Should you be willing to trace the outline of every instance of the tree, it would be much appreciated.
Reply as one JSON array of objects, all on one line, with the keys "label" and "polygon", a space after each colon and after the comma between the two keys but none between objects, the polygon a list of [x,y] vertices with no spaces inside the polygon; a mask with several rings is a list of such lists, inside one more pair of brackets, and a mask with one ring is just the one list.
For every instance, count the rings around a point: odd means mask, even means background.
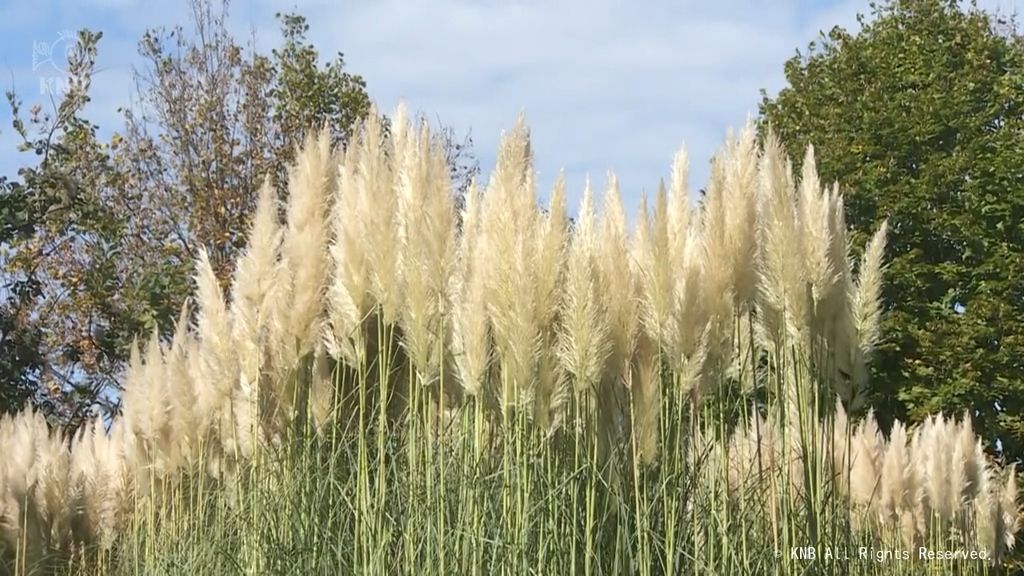
[{"label": "tree", "polygon": [[[294,150],[307,130],[327,125],[336,145],[343,145],[371,107],[362,77],[345,72],[342,54],[321,66],[318,53],[304,38],[309,26],[301,15],[279,14],[284,43],[268,57],[238,44],[226,27],[227,3],[216,5],[209,0],[192,0],[192,33],[179,28],[147,30],[139,45],[145,66],[135,74],[139,88],[140,112],[125,110],[126,124],[118,155],[125,172],[133,176],[123,197],[112,199],[121,206],[131,224],[139,250],[173,247],[174,253],[156,261],[169,261],[180,268],[169,276],[186,279],[199,246],[206,247],[221,280],[226,279],[236,252],[242,247],[247,223],[262,179],[268,176],[281,191]],[[168,286],[167,295],[186,293],[180,286]]]},{"label": "tree", "polygon": [[[138,106],[124,110],[125,125],[106,142],[97,136],[98,127],[83,117],[100,34],[83,31],[69,61],[69,88],[51,115],[36,105],[24,121],[16,95],[8,94],[23,150],[35,152],[38,162],[19,171],[18,179],[0,179],[0,215],[3,219],[0,259],[4,287],[0,294],[1,411],[18,408],[30,398],[73,428],[96,405],[116,411],[116,386],[132,340],[157,328],[168,337],[186,295],[191,292],[193,262],[201,246],[207,250],[222,281],[228,279],[231,264],[242,247],[258,189],[266,176],[285,194],[286,169],[306,130],[327,126],[335,145],[344,146],[371,109],[363,78],[345,71],[342,54],[322,65],[318,52],[306,39],[308,24],[299,14],[278,14],[284,42],[267,56],[239,44],[227,30],[227,1],[191,0],[191,28],[147,30],[138,46],[144,64],[135,72]],[[464,189],[479,170],[468,138],[460,142],[448,128],[442,136],[457,189]]]},{"label": "tree", "polygon": [[[245,242],[244,234],[262,179],[269,176],[277,189],[285,194],[287,169],[307,130],[327,126],[335,146],[344,147],[372,108],[362,77],[346,72],[342,53],[321,65],[319,52],[306,39],[309,26],[302,15],[278,13],[283,43],[266,57],[238,44],[226,26],[227,2],[216,5],[213,0],[192,0],[192,34],[188,34],[181,28],[148,30],[139,45],[145,65],[136,78],[140,88],[141,113],[126,111],[126,129],[118,155],[130,175],[132,188],[120,202],[129,221],[137,225],[138,249],[176,247],[175,255],[161,254],[156,260],[181,262],[189,272],[199,246],[205,247],[220,278],[226,281],[235,255]],[[476,167],[472,153],[448,130],[443,132],[454,175],[468,181],[467,166]],[[167,289],[169,295],[185,293],[178,285]],[[171,277],[187,278],[189,274],[171,273]]]},{"label": "tree", "polygon": [[1024,47],[1012,24],[972,7],[964,8],[952,0],[897,0],[872,7],[872,18],[859,17],[861,32],[854,34],[837,27],[784,65],[788,85],[774,99],[762,93],[761,124],[781,137],[796,160],[813,143],[821,177],[838,181],[846,197],[848,220],[858,246],[884,217],[890,221],[883,341],[873,361],[869,391],[881,422],[888,423],[895,417],[919,421],[931,412],[970,413],[990,449],[1000,444],[1010,458],[1024,456],[1024,134]]},{"label": "tree", "polygon": [[20,102],[13,92],[6,94],[13,113],[13,127],[21,141],[19,151],[32,153],[39,161],[19,170],[17,179],[6,178],[0,188],[0,208],[4,221],[0,236],[3,294],[0,347],[5,355],[0,374],[5,392],[0,399],[0,412],[19,408],[30,398],[53,415],[72,422],[84,416],[80,413],[99,392],[100,381],[80,377],[97,366],[105,344],[94,329],[116,290],[108,275],[117,255],[116,247],[121,230],[120,223],[99,192],[119,185],[105,145],[97,139],[97,127],[84,117],[100,33],[82,32],[69,56],[64,91],[51,114],[36,105],[24,119]]},{"label": "tree", "polygon": [[3,348],[11,351],[4,379],[16,393],[2,399],[7,410],[29,397],[72,426],[87,416],[94,403],[116,403],[117,393],[103,393],[115,385],[132,339],[156,328],[169,332],[191,284],[192,262],[201,245],[211,253],[223,279],[229,272],[226,267],[244,243],[244,232],[262,179],[269,176],[280,186],[294,149],[306,129],[327,124],[340,144],[371,107],[362,78],[344,72],[342,57],[321,67],[317,51],[305,42],[305,23],[300,15],[281,16],[285,43],[269,57],[243,50],[226,29],[227,3],[193,0],[191,34],[182,29],[146,31],[138,47],[146,65],[135,73],[142,114],[124,109],[125,126],[106,143],[97,137],[98,127],[83,117],[100,34],[83,31],[69,59],[67,91],[51,115],[34,105],[27,120],[21,118],[21,103],[13,93],[8,95],[23,151],[34,151],[39,163],[19,170],[19,180],[4,180],[3,208],[9,223],[5,228],[3,263],[7,298],[0,321]]}]

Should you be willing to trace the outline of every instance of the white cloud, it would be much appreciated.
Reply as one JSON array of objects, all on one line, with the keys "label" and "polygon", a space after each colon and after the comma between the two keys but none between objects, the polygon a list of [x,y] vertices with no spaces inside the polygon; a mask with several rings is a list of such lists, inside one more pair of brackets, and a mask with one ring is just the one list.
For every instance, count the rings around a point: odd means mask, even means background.
[{"label": "white cloud", "polygon": [[[294,7],[309,19],[311,39],[324,58],[343,51],[350,71],[364,75],[371,95],[386,112],[401,100],[462,132],[471,129],[484,170],[491,168],[500,132],[512,126],[519,111],[525,111],[534,136],[541,195],[545,195],[560,168],[566,168],[572,204],[579,200],[586,173],[601,185],[609,168],[618,173],[627,205],[635,208],[641,188],[652,192],[659,178],[667,176],[671,157],[684,140],[691,156],[691,190],[696,190],[706,182],[709,160],[730,126],[739,127],[748,114],[756,114],[762,88],[773,94],[784,85],[783,62],[834,24],[856,29],[855,13],[869,11],[866,1],[840,0],[741,0],[662,2],[632,2],[625,0],[523,0],[470,2],[466,0],[356,0],[340,4],[323,0],[303,0],[284,6],[274,0],[254,0],[232,3],[231,29],[245,39],[255,29],[260,50],[269,50],[280,41],[273,13]],[[130,102],[132,64],[139,64],[134,45],[146,27],[187,23],[185,2],[162,4],[160,13],[141,0],[92,0],[77,9],[53,0],[29,9],[19,3],[0,9],[0,32],[17,31],[12,21],[48,34],[85,25],[107,30],[100,51],[101,74],[95,79],[93,109],[104,128],[117,125],[116,108]],[[4,62],[15,69],[19,84],[36,82],[26,71],[32,53],[27,42],[23,62]],[[1021,0],[981,0],[982,7],[1012,11]],[[10,131],[2,132],[0,142],[6,145]]]},{"label": "white cloud", "polygon": [[[323,52],[343,51],[351,69],[365,76],[372,94],[386,110],[402,99],[461,130],[471,128],[485,169],[492,162],[500,131],[511,126],[519,110],[525,110],[533,132],[543,194],[561,167],[567,170],[571,202],[579,199],[585,174],[602,184],[609,168],[618,173],[627,205],[636,206],[641,188],[651,192],[667,171],[674,152],[684,140],[692,156],[691,189],[697,190],[707,178],[709,159],[724,137],[727,126],[741,126],[748,114],[756,114],[760,88],[776,91],[782,84],[782,64],[796,49],[815,37],[818,24],[793,2],[769,3],[732,0],[711,4],[693,1],[673,5],[607,1],[521,2],[482,4],[446,0],[431,3],[357,2],[340,9],[317,4],[305,7],[313,27],[310,33]],[[821,9],[845,15],[848,6]]]},{"label": "white cloud", "polygon": [[548,3],[529,1],[478,4],[455,0],[435,2],[354,2],[341,9],[317,3],[302,7],[311,18],[313,42],[325,52],[344,51],[351,70],[365,76],[375,98],[386,111],[403,98],[413,108],[437,116],[461,130],[472,128],[477,151],[486,170],[492,163],[501,130],[511,126],[519,110],[524,110],[535,138],[542,196],[560,168],[566,168],[570,203],[580,199],[586,174],[602,184],[609,168],[620,176],[627,205],[636,207],[641,189],[651,193],[660,177],[667,176],[672,156],[684,140],[691,157],[691,190],[695,192],[707,180],[710,160],[730,126],[739,127],[749,114],[756,114],[762,87],[772,93],[783,85],[782,66],[786,58],[815,38],[818,30],[856,24],[854,14],[867,6],[847,1],[813,7],[792,1],[774,3],[733,0],[712,5],[694,1],[674,4],[576,0]]}]

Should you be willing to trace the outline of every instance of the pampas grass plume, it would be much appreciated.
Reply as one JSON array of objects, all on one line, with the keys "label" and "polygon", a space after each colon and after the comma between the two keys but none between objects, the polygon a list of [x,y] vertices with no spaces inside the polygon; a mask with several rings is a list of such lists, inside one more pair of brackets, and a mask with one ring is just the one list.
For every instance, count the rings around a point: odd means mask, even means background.
[{"label": "pampas grass plume", "polygon": [[606,312],[598,290],[599,282],[595,261],[598,249],[596,224],[594,218],[592,191],[588,182],[585,188],[575,230],[570,239],[568,263],[564,301],[562,305],[562,322],[560,327],[558,353],[562,368],[570,375],[578,392],[591,392],[600,381],[605,364],[612,350],[612,341]]},{"label": "pampas grass plume", "polygon": [[861,262],[853,302],[853,322],[859,338],[860,353],[868,359],[881,337],[881,316],[882,304],[881,299],[882,277],[884,270],[883,258],[888,230],[888,221],[883,221],[866,247]]}]

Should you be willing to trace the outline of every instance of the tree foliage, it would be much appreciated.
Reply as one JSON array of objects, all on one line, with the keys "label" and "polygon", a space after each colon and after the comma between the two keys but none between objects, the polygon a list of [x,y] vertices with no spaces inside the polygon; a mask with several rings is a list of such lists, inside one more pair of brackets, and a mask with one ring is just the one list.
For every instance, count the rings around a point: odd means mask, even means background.
[{"label": "tree foliage", "polygon": [[[269,178],[284,195],[286,171],[306,130],[327,126],[335,144],[344,146],[371,109],[364,79],[347,71],[341,53],[325,63],[307,39],[307,20],[296,14],[278,14],[283,42],[267,55],[237,41],[227,29],[227,3],[216,0],[191,0],[191,26],[148,30],[138,44],[142,65],[135,70],[136,97],[133,105],[122,110],[125,123],[105,139],[84,114],[101,34],[83,31],[69,57],[68,80],[51,113],[36,105],[25,114],[17,94],[7,94],[22,150],[34,156],[16,176],[0,179],[0,403],[0,412],[19,408],[29,399],[72,426],[88,416],[92,405],[115,409],[119,395],[113,390],[133,339],[159,328],[166,337],[191,287],[193,262],[201,247],[207,250],[222,281],[245,240],[244,236],[262,179]],[[466,183],[479,171],[468,140],[459,141],[449,128],[442,132],[452,174]]]},{"label": "tree foliage", "polygon": [[103,380],[82,377],[97,370],[110,343],[104,338],[99,325],[122,322],[114,295],[118,287],[110,274],[117,256],[122,223],[103,198],[103,192],[120,186],[106,145],[97,138],[97,126],[84,117],[100,33],[82,31],[69,57],[63,95],[51,113],[36,105],[23,118],[20,101],[12,91],[7,93],[21,152],[31,153],[38,161],[20,169],[16,179],[5,179],[0,190],[0,212],[4,216],[0,242],[3,268],[2,341],[2,372],[4,393],[0,399],[0,409],[18,408],[30,398],[66,419],[80,418],[81,398],[95,398]]},{"label": "tree foliage", "polygon": [[[120,200],[140,249],[159,247],[159,239],[175,252],[158,259],[189,269],[199,246],[206,248],[221,279],[227,278],[227,266],[244,242],[245,226],[263,178],[269,176],[278,189],[283,189],[286,169],[305,130],[327,125],[336,143],[346,143],[356,123],[370,112],[370,102],[362,77],[345,72],[342,54],[321,66],[317,50],[306,41],[307,24],[301,15],[279,14],[284,44],[267,56],[239,44],[226,27],[227,6],[214,7],[209,0],[192,0],[192,33],[180,28],[147,30],[138,46],[145,65],[137,74],[141,106],[125,111],[126,125],[118,156],[126,171],[134,176],[129,190]],[[160,287],[168,295],[186,293],[187,286]],[[187,278],[187,274],[171,273],[172,278]]]},{"label": "tree foliage", "polygon": [[1024,455],[1024,128],[1024,48],[1012,23],[951,0],[897,0],[872,7],[871,18],[860,17],[861,30],[856,34],[837,27],[784,65],[788,85],[775,97],[762,96],[762,129],[772,128],[788,145],[790,154],[799,159],[807,145],[813,142],[821,176],[838,181],[846,196],[848,220],[858,246],[884,217],[891,225],[884,299],[888,306],[883,327],[884,341],[873,363],[870,391],[881,422],[897,418],[918,421],[930,412],[970,413],[991,449],[1000,444],[1011,458]]}]

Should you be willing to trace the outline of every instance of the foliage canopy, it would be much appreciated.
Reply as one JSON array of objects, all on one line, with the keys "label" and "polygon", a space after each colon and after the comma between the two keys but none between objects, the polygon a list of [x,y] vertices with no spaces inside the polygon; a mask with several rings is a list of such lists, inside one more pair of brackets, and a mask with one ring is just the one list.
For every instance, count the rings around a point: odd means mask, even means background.
[{"label": "foliage canopy", "polygon": [[794,157],[813,142],[821,178],[838,181],[846,197],[848,222],[861,241],[885,217],[891,224],[884,300],[888,307],[883,326],[884,340],[872,364],[871,394],[881,422],[906,419],[917,422],[933,411],[970,412],[990,449],[1000,443],[1011,459],[1024,453],[1024,205],[1024,46],[1012,23],[949,0],[900,0],[872,6],[871,18],[860,17],[861,30],[855,34],[836,27],[785,64],[786,86],[775,98],[762,94],[761,123],[781,137]]}]

